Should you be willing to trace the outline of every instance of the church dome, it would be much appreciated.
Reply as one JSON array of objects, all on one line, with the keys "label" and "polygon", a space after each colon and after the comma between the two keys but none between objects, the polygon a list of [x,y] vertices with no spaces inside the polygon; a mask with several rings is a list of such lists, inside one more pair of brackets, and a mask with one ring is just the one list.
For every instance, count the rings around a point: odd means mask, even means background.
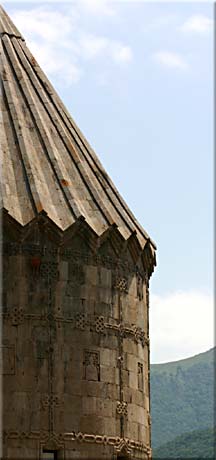
[{"label": "church dome", "polygon": [[155,244],[138,222],[116,189],[97,157],[26,45],[24,39],[4,10],[0,7],[0,64],[1,86],[0,101],[1,107],[0,128],[1,156],[1,195],[3,242],[3,306],[2,343],[3,405],[3,450],[5,459],[64,459],[126,458],[147,460],[151,458],[149,386],[149,279],[156,265]]}]

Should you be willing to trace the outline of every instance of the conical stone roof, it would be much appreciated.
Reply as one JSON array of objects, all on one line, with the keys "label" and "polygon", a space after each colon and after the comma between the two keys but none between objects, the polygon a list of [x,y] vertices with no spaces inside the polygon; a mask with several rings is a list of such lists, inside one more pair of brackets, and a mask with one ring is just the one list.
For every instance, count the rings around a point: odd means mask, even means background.
[{"label": "conical stone roof", "polygon": [[23,38],[2,7],[0,7],[0,59],[1,93],[0,138],[2,170],[1,174],[2,190],[2,206],[14,220],[22,226],[26,225],[42,212],[46,213],[49,218],[60,229],[64,231],[74,224],[79,218],[83,219],[99,237],[111,227],[115,227],[123,238],[127,241],[132,236],[136,238],[141,250],[148,244],[153,256],[155,245],[133,215],[105,171],[94,152],[68,112],[44,73],[29,50]]}]

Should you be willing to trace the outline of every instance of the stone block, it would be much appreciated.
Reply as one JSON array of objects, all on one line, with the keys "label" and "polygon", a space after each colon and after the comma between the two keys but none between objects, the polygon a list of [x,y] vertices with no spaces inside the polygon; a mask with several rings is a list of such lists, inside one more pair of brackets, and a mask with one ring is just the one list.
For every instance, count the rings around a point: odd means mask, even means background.
[{"label": "stone block", "polygon": [[118,385],[114,384],[106,383],[106,396],[103,396],[114,401],[119,399],[119,383]]},{"label": "stone block", "polygon": [[150,433],[149,429],[145,427],[145,434],[146,444],[149,445],[150,443]]},{"label": "stone block", "polygon": [[116,369],[114,368],[101,365],[100,370],[100,378],[101,382],[112,383],[114,383],[115,384],[117,379],[116,378]]},{"label": "stone block", "polygon": [[94,415],[90,415],[84,416],[82,415],[80,419],[80,431],[84,433],[93,434],[103,434],[104,432],[104,418],[100,416]]},{"label": "stone block", "polygon": [[142,407],[143,409],[145,406],[145,397],[144,392],[138,390],[134,390],[133,393],[133,400],[134,404],[135,404]]},{"label": "stone block", "polygon": [[146,411],[140,406],[135,405],[137,404],[129,404],[128,407],[128,420],[131,420],[129,421],[139,423],[143,425],[144,425],[146,420]]},{"label": "stone block", "polygon": [[116,429],[116,417],[104,417],[104,433],[105,433],[109,436],[119,436],[118,431]]},{"label": "stone block", "polygon": [[145,444],[147,444],[146,434],[146,430],[145,426],[141,425],[142,424],[138,424],[138,438],[139,442],[141,442]]},{"label": "stone block", "polygon": [[105,267],[100,267],[99,272],[99,285],[103,287],[107,288],[111,290],[112,286],[112,271],[109,269],[103,268]]},{"label": "stone block", "polygon": [[98,412],[98,399],[95,397],[83,396],[82,399],[82,412],[80,412],[84,415],[96,415]]},{"label": "stone block", "polygon": [[85,271],[85,283],[88,288],[91,286],[95,286],[95,287],[99,285],[98,276],[98,268],[95,266],[88,265],[90,266],[86,266]]},{"label": "stone block", "polygon": [[134,372],[130,371],[129,374],[129,387],[133,389],[137,389],[138,387],[138,381],[137,372]]},{"label": "stone block", "polygon": [[138,356],[138,344],[131,339],[129,338],[123,338],[123,351],[126,353],[130,353],[136,356]]},{"label": "stone block", "polygon": [[134,422],[132,422],[128,417],[127,426],[125,432],[125,437],[127,437],[136,441],[138,441],[138,423]]},{"label": "stone block", "polygon": [[134,355],[130,353],[127,353],[127,357],[126,359],[127,363],[126,367],[127,365],[127,370],[131,371],[135,373],[137,373],[137,361],[135,357],[134,359]]},{"label": "stone block", "polygon": [[130,278],[129,286],[129,290],[128,292],[129,296],[133,297],[131,298],[136,298],[137,294],[137,287],[136,280],[136,276],[134,276]]},{"label": "stone block", "polygon": [[10,440],[10,444],[7,449],[7,452],[4,448],[5,454],[4,452],[5,457],[11,460],[26,459],[31,460],[35,460],[36,456],[38,452],[38,448],[37,443],[33,440],[25,439],[24,437],[20,439],[12,439]]},{"label": "stone block", "polygon": [[81,415],[82,411],[83,404],[82,395],[78,395],[76,394],[72,395],[67,393],[65,393],[63,397],[64,398],[59,397],[59,406],[62,411],[62,409],[66,412],[71,412],[75,415],[73,415],[73,419],[75,419]]},{"label": "stone block", "polygon": [[107,304],[107,305],[111,305],[112,303],[112,292],[110,288],[104,287],[98,287],[97,290],[98,297],[98,301],[101,303],[103,302]]},{"label": "stone block", "polygon": [[107,348],[105,349],[101,349],[100,354],[101,364],[103,364],[105,366],[112,367],[116,367],[117,363],[117,351],[112,349]]},{"label": "stone block", "polygon": [[100,335],[100,344],[101,348],[109,348],[112,350],[116,350],[118,347],[118,337],[112,333],[111,332],[103,335]]},{"label": "stone block", "polygon": [[123,400],[128,403],[132,403],[133,401],[133,390],[130,388],[124,385],[123,388]]},{"label": "stone block", "polygon": [[149,397],[145,395],[145,407],[148,412],[149,410]]},{"label": "stone block", "polygon": [[61,261],[59,264],[59,279],[62,280],[68,280],[69,276],[68,263],[67,261]]},{"label": "stone block", "polygon": [[113,319],[115,320],[119,320],[119,314],[118,299],[117,295],[113,295],[113,292],[112,294],[112,311]]},{"label": "stone block", "polygon": [[137,315],[136,322],[137,326],[142,327],[143,330],[145,330],[146,324],[146,320],[145,311],[146,309],[143,303],[143,301],[139,301],[138,303],[137,301]]},{"label": "stone block", "polygon": [[82,394],[91,397],[100,397],[102,390],[103,392],[104,382],[82,380],[81,384]]},{"label": "stone block", "polygon": [[122,373],[122,380],[123,384],[125,387],[129,387],[129,372],[128,370],[124,370],[123,368]]},{"label": "stone block", "polygon": [[105,417],[112,417],[113,415],[113,408],[114,404],[112,400],[108,399],[97,398],[96,403],[96,411],[98,415]]},{"label": "stone block", "polygon": [[137,354],[139,358],[139,360],[142,364],[145,360],[145,348],[147,347],[143,347],[143,345],[139,342],[138,341],[137,348]]},{"label": "stone block", "polygon": [[115,384],[118,385],[119,385],[120,381],[120,372],[119,367],[116,367],[115,370]]}]

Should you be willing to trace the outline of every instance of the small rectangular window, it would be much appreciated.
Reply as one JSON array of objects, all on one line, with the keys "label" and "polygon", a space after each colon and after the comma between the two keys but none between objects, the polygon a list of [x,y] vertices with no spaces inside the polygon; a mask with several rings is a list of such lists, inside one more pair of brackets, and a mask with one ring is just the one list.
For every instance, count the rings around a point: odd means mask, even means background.
[{"label": "small rectangular window", "polygon": [[143,387],[144,380],[143,377],[143,364],[138,362],[138,389],[141,391],[143,391],[144,388]]},{"label": "small rectangular window", "polygon": [[42,455],[42,460],[57,460],[57,451],[49,450],[43,450]]}]

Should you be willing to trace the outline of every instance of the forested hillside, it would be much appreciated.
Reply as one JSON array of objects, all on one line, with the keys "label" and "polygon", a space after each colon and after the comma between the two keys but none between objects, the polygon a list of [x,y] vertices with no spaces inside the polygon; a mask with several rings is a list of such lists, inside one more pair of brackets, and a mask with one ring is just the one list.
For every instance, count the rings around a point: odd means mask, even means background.
[{"label": "forested hillside", "polygon": [[207,428],[212,428],[214,424],[214,396],[213,392],[214,384],[214,364],[213,366],[215,348],[206,352],[187,359],[169,363],[151,365],[151,405],[152,427],[152,447],[155,448],[171,441],[179,435],[196,430],[204,430]]},{"label": "forested hillside", "polygon": [[194,458],[199,459],[215,459],[215,454],[214,450],[215,440],[216,433],[214,428],[210,428],[205,430],[199,431],[195,431],[188,433],[183,434],[177,437],[172,441],[164,445],[153,450],[153,460],[162,459],[180,459],[190,459]]}]

